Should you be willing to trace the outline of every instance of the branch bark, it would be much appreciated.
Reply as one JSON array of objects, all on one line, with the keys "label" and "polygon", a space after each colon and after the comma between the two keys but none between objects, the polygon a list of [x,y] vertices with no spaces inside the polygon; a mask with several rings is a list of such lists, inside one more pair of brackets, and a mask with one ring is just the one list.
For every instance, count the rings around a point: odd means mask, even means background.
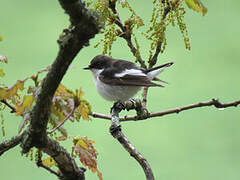
[{"label": "branch bark", "polygon": [[40,92],[38,95],[37,101],[30,114],[30,124],[27,130],[25,130],[22,137],[22,141],[21,145],[22,149],[22,153],[29,152],[30,148],[35,147],[41,150],[54,158],[57,163],[62,175],[60,179],[69,180],[80,180],[85,179],[84,174],[84,170],[78,167],[73,159],[67,151],[54,140],[48,137],[46,130],[53,96],[55,92],[67,70],[69,66],[75,57],[81,49],[89,44],[89,40],[97,34],[101,28],[99,24],[97,15],[91,12],[86,9],[84,3],[80,0],[58,0],[64,10],[69,15],[71,24],[69,28],[64,30],[58,41],[59,45],[59,50],[58,54],[49,71],[43,81]]},{"label": "branch bark", "polygon": [[[168,110],[157,112],[149,113],[144,117],[140,117],[136,115],[134,116],[129,116],[119,117],[119,121],[121,122],[130,121],[135,121],[144,120],[155,117],[159,117],[164,116],[170,114],[180,113],[180,112],[184,111],[201,107],[204,107],[213,106],[219,109],[224,108],[232,107],[236,107],[240,104],[240,100],[235,101],[227,103],[222,103],[217,99],[212,99],[212,100],[204,102],[201,102],[184,106],[175,108]],[[109,115],[93,112],[91,115],[92,117],[97,118],[111,120],[111,116]]]},{"label": "branch bark", "polygon": [[32,146],[36,146],[39,148],[45,146],[46,136],[46,129],[50,110],[50,106],[52,101],[53,96],[57,88],[71,63],[80,50],[80,49],[89,44],[89,39],[93,38],[95,34],[99,32],[100,27],[97,23],[97,18],[87,11],[83,3],[79,0],[59,0],[62,7],[70,17],[71,25],[70,29],[65,29],[63,34],[58,41],[59,43],[60,49],[56,58],[56,59],[52,65],[50,70],[46,76],[42,84],[40,93],[39,93],[36,104],[33,109],[30,115],[31,120],[30,123],[29,131],[31,135],[32,143],[26,143],[30,146],[23,146],[23,152],[27,152]]},{"label": "branch bark", "polygon": [[126,151],[128,151],[131,156],[140,164],[143,169],[147,180],[154,180],[154,176],[151,168],[148,162],[137,150],[128,140],[121,130],[120,124],[119,121],[119,114],[124,107],[121,103],[115,103],[111,110],[111,116],[112,124],[110,128],[110,131],[113,137],[118,140],[120,144],[124,147]]},{"label": "branch bark", "polygon": [[20,135],[12,137],[10,140],[3,141],[0,145],[0,156],[5,152],[11,149],[12,148],[13,148],[19,144],[20,144],[23,136],[23,134]]}]

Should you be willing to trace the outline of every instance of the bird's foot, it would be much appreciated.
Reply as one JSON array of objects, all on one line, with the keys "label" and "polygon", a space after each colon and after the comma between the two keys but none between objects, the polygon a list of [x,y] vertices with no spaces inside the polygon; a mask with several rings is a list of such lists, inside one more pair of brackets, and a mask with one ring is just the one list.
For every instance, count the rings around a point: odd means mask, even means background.
[{"label": "bird's foot", "polygon": [[124,110],[125,108],[125,106],[122,102],[118,101],[114,103],[112,109],[111,107],[110,112],[111,114],[113,110],[118,111]]},{"label": "bird's foot", "polygon": [[137,111],[137,119],[147,119],[148,118],[150,113],[148,111],[146,108],[143,107]]},{"label": "bird's foot", "polygon": [[127,111],[131,110],[132,109],[136,109],[140,107],[141,105],[142,107],[141,102],[141,100],[139,99],[129,99],[129,100],[125,102],[125,107]]}]

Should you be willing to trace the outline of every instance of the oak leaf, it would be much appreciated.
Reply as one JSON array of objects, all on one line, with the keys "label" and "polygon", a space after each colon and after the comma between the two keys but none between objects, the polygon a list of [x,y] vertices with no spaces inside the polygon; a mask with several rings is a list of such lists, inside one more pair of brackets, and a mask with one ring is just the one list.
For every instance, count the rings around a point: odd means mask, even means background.
[{"label": "oak leaf", "polygon": [[52,157],[49,157],[44,159],[43,158],[42,163],[43,165],[49,167],[56,166],[57,165],[55,161]]},{"label": "oak leaf", "polygon": [[24,88],[24,81],[18,80],[17,81],[12,87],[8,87],[0,88],[0,100],[6,99],[10,99],[14,96],[18,96],[17,92],[19,91],[17,90],[21,90],[21,92]]},{"label": "oak leaf", "polygon": [[91,114],[91,107],[89,103],[87,101],[83,100],[80,102],[80,104],[77,109],[77,111],[78,115],[82,117],[84,121],[85,120],[92,120],[89,118],[89,114]]},{"label": "oak leaf", "polygon": [[203,17],[207,12],[207,9],[202,3],[200,0],[185,0],[185,2],[189,8],[194,10],[200,13],[202,13]]},{"label": "oak leaf", "polygon": [[23,102],[20,104],[16,106],[16,114],[17,116],[23,114],[25,111],[25,109],[31,107],[34,99],[32,95],[24,95]]},{"label": "oak leaf", "polygon": [[74,145],[73,148],[73,149],[75,153],[79,158],[83,165],[88,167],[93,173],[97,173],[98,176],[100,180],[102,180],[102,176],[101,172],[97,169],[97,156],[98,154],[93,145],[95,142],[91,140],[87,140],[89,139],[86,137],[75,137],[73,140]]}]

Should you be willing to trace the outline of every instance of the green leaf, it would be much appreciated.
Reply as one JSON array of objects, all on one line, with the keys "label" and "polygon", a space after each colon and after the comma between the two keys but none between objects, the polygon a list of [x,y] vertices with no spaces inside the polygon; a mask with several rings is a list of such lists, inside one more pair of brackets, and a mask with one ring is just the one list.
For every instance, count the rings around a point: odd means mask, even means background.
[{"label": "green leaf", "polygon": [[189,8],[194,10],[200,13],[202,13],[203,17],[207,12],[207,9],[202,3],[200,0],[185,0],[185,2]]},{"label": "green leaf", "polygon": [[4,70],[0,68],[0,77],[4,77],[5,75],[4,71],[2,71]]},{"label": "green leaf", "polygon": [[50,167],[54,166],[58,165],[57,164],[53,158],[51,157],[49,157],[42,160],[43,165],[50,168]]}]

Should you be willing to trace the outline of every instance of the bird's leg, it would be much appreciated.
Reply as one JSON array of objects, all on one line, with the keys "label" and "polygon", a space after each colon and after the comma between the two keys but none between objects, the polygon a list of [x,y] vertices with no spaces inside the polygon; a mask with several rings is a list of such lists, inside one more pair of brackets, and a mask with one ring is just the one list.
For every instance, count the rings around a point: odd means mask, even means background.
[{"label": "bird's leg", "polygon": [[126,101],[124,105],[126,110],[128,111],[132,109],[135,109],[137,102],[138,99],[134,100],[136,99],[128,99],[130,100]]},{"label": "bird's leg", "polygon": [[118,101],[114,103],[110,110],[110,114],[111,114],[114,108],[121,109],[121,110],[125,110],[125,104],[121,103],[123,102]]},{"label": "bird's leg", "polygon": [[125,103],[125,107],[128,111],[132,109],[135,109],[137,114],[138,119],[145,119],[149,116],[149,112],[148,111],[145,107],[144,108],[140,99],[131,99],[129,100]]},{"label": "bird's leg", "polygon": [[137,119],[147,119],[149,117],[149,113],[147,109],[143,107],[142,108],[138,110],[136,108],[137,115]]},{"label": "bird's leg", "polygon": [[117,103],[116,101],[111,109],[111,113],[110,111],[112,118],[111,117],[112,123],[110,127],[110,133],[113,134],[115,132],[120,130],[121,132],[121,127],[119,119],[119,114],[124,108],[125,110],[125,106],[122,104],[124,103],[122,103],[118,101]]}]

